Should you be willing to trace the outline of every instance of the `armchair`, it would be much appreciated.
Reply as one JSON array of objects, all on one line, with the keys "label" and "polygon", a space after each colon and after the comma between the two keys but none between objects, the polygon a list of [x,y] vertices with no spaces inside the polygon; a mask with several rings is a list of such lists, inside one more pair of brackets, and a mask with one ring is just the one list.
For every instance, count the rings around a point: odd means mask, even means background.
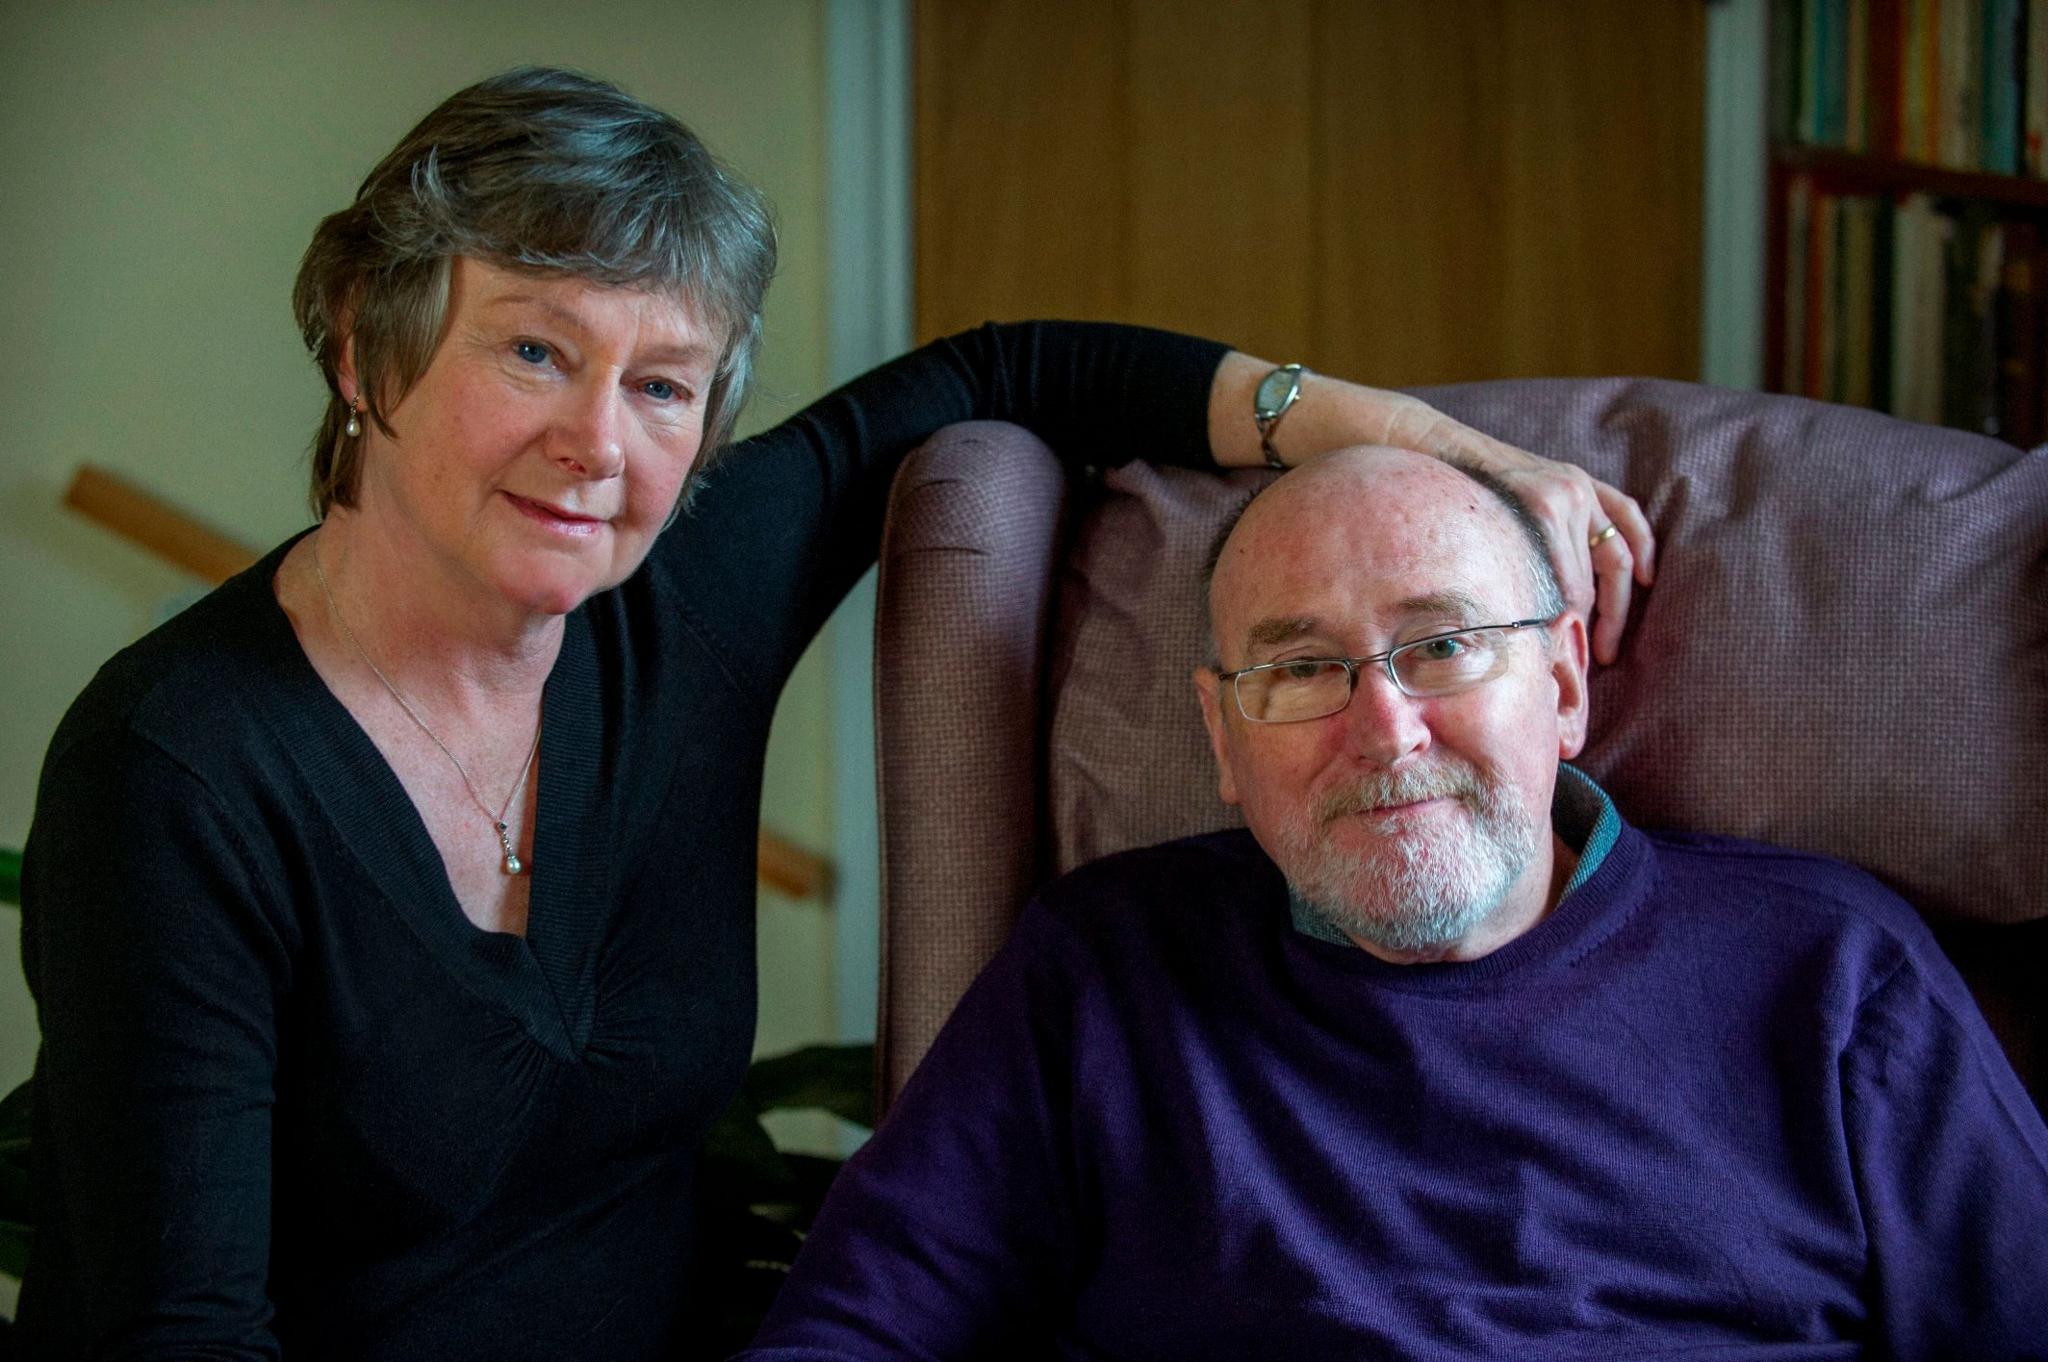
[{"label": "armchair", "polygon": [[[1816,402],[1648,379],[1498,381],[1422,391],[1455,417],[1519,445],[1573,460],[1638,496],[1660,536],[1659,583],[1639,600],[1620,663],[1595,671],[1585,768],[1636,824],[1726,832],[1840,856],[1874,871],[1930,917],[2037,1102],[2048,1103],[2048,504],[2048,446],[2025,454],[1997,441]],[[1189,676],[1204,650],[1198,564],[1225,512],[1271,473],[1205,474],[1134,464],[1072,481],[1030,434],[979,423],[944,431],[908,462],[895,484],[883,552],[876,656],[884,931],[877,1083],[886,1106],[1038,884],[1100,854],[1239,822],[1220,800]]]}]

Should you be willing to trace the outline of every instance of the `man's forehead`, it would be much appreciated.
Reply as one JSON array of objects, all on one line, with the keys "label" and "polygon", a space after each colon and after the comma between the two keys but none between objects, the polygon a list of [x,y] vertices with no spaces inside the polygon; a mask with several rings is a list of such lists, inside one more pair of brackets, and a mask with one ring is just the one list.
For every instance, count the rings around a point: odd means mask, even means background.
[{"label": "man's forehead", "polygon": [[1364,548],[1382,554],[1421,550],[1446,533],[1469,534],[1481,539],[1512,539],[1517,532],[1507,509],[1477,477],[1441,460],[1403,450],[1365,448],[1337,451],[1292,471],[1249,502],[1218,561],[1223,567],[1233,545],[1258,544],[1262,554],[1278,543],[1298,552],[1354,553]]},{"label": "man's forehead", "polygon": [[[1453,627],[1478,623],[1491,610],[1476,594],[1460,588],[1447,588],[1411,595],[1389,603],[1384,612],[1392,623],[1422,619]],[[1250,647],[1279,646],[1305,638],[1332,637],[1366,622],[1355,619],[1332,617],[1317,613],[1284,611],[1255,617],[1246,628],[1244,641]]]},{"label": "man's forehead", "polygon": [[1211,599],[1215,624],[1228,635],[1257,627],[1259,641],[1272,641],[1301,622],[1339,613],[1357,624],[1365,613],[1389,623],[1408,615],[1441,615],[1459,623],[1507,604],[1492,598],[1519,591],[1519,529],[1488,488],[1457,470],[1417,455],[1400,460],[1362,456],[1329,467],[1313,466],[1288,476],[1251,503],[1218,558]]}]

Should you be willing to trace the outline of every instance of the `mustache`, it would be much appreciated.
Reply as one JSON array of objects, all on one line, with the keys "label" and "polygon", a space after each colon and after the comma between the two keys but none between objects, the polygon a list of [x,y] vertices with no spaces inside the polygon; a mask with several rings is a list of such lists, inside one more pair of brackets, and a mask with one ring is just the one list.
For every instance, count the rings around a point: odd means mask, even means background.
[{"label": "mustache", "polygon": [[1438,798],[1456,798],[1476,808],[1483,802],[1485,792],[1477,772],[1446,765],[1439,765],[1395,773],[1367,773],[1317,797],[1312,811],[1319,824],[1326,825],[1343,816],[1371,813],[1383,808]]}]

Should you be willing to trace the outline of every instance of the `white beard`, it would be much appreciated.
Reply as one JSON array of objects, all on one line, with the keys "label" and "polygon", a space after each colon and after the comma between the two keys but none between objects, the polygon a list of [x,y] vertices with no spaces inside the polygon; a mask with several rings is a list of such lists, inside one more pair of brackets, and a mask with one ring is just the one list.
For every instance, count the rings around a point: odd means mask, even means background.
[{"label": "white beard", "polygon": [[[1397,774],[1364,775],[1349,785],[1326,793],[1282,829],[1281,867],[1297,897],[1339,930],[1394,954],[1433,953],[1465,939],[1497,910],[1538,851],[1545,831],[1499,777],[1458,762],[1441,762]],[[1333,845],[1328,828],[1339,817],[1440,796],[1458,799],[1470,816],[1464,820],[1436,820],[1356,850]]]}]

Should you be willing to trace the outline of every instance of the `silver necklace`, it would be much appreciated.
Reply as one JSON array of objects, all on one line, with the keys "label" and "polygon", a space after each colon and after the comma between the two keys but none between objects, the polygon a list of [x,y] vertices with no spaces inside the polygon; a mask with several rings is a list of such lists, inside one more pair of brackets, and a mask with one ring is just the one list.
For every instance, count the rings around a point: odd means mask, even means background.
[{"label": "silver necklace", "polygon": [[493,815],[455,754],[433,731],[405,696],[368,655],[340,612],[323,571],[316,536],[311,548],[312,565],[330,613],[342,633],[360,657],[416,726],[431,740],[455,769],[472,801],[491,823],[502,848],[504,873],[517,876],[524,868],[510,839],[506,815],[512,801],[524,786],[536,755],[540,734],[540,723],[536,722],[534,738],[514,784],[497,813]]}]

